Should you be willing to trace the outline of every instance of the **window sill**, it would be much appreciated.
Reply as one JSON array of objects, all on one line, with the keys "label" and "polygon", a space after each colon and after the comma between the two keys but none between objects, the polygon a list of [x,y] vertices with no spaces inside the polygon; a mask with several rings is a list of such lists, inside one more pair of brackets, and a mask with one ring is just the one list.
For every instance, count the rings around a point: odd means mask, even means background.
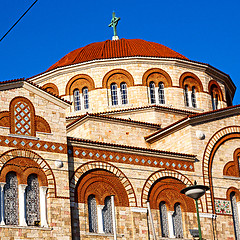
[{"label": "window sill", "polygon": [[38,226],[40,227],[34,226],[26,226],[10,225],[0,225],[0,228],[16,229],[28,229],[35,230],[48,231],[52,231],[53,229],[54,228],[46,227],[42,227]]},{"label": "window sill", "polygon": [[119,105],[111,105],[107,107],[110,108],[112,109],[113,108],[128,108],[133,107],[133,104],[123,104]]},{"label": "window sill", "polygon": [[[88,232],[90,233],[86,233],[82,235],[88,236],[92,236],[107,237],[114,237],[114,234],[99,233],[92,233]],[[124,235],[122,234],[117,234],[117,237],[120,238],[124,237]]]},{"label": "window sill", "polygon": [[204,109],[196,108],[188,106],[185,106],[185,108],[192,110],[204,112]]},{"label": "window sill", "polygon": [[35,140],[39,140],[39,138],[37,137],[30,136],[26,135],[14,134],[8,134],[8,136],[13,137],[27,139]]}]

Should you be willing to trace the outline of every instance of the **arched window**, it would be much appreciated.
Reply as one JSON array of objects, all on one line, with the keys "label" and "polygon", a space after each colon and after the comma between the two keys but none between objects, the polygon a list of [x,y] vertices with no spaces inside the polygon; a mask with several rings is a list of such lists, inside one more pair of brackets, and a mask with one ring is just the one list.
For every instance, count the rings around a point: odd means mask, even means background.
[{"label": "arched window", "polygon": [[240,236],[239,223],[238,211],[237,207],[237,203],[236,199],[235,192],[232,192],[230,195],[231,205],[232,209],[232,213],[234,226],[235,238],[236,240],[240,240]]},{"label": "arched window", "polygon": [[168,227],[169,229],[168,224],[168,217],[167,208],[165,202],[161,202],[159,206],[160,214],[161,229],[162,237],[168,237],[169,234]]},{"label": "arched window", "polygon": [[150,82],[149,86],[150,96],[150,102],[151,104],[155,104],[156,103],[155,92],[155,83],[154,82]]},{"label": "arched window", "polygon": [[17,177],[15,172],[9,172],[6,176],[6,183],[4,187],[4,216],[5,224],[8,225],[18,225],[18,182]]},{"label": "arched window", "polygon": [[88,88],[86,87],[85,86],[82,90],[83,97],[83,101],[84,109],[88,109],[89,107],[89,101]]},{"label": "arched window", "polygon": [[127,93],[127,84],[124,82],[123,81],[120,85],[121,99],[121,103],[124,104],[128,104]]},{"label": "arched window", "polygon": [[90,195],[88,198],[88,208],[89,224],[89,232],[95,232],[95,234],[98,230],[97,221],[97,207],[96,200],[94,195]]},{"label": "arched window", "polygon": [[77,111],[81,110],[81,102],[79,89],[75,89],[73,92],[74,100],[74,110]]},{"label": "arched window", "polygon": [[118,105],[118,99],[117,88],[117,84],[116,83],[112,83],[111,86],[111,93],[112,105]]},{"label": "arched window", "polygon": [[32,174],[28,176],[27,183],[28,184],[25,191],[26,201],[26,219],[27,225],[32,226],[36,225],[35,224],[35,221],[40,221],[40,212],[39,193],[39,187],[38,178],[36,174]]},{"label": "arched window", "polygon": [[159,85],[158,92],[159,100],[159,104],[165,104],[164,88],[164,83],[162,82],[160,82]]},{"label": "arched window", "polygon": [[196,89],[194,85],[192,88],[191,98],[192,102],[192,107],[196,108],[197,107],[196,100]]},{"label": "arched window", "polygon": [[112,211],[111,198],[109,195],[107,198],[106,196],[104,203],[105,203],[104,207],[102,211],[103,219],[103,229],[104,233],[113,233],[113,228]]},{"label": "arched window", "polygon": [[188,85],[185,85],[184,88],[184,94],[185,106],[189,106],[189,102],[188,93]]},{"label": "arched window", "polygon": [[173,220],[173,224],[174,236],[177,238],[183,238],[183,232],[182,217],[182,213],[181,208],[179,203],[176,203],[174,206],[174,212],[172,216]]}]

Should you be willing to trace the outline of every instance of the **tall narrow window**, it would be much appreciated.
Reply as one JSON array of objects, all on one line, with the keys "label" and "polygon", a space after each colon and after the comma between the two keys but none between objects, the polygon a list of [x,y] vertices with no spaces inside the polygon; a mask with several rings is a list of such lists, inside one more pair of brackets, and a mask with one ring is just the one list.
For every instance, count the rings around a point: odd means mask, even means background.
[{"label": "tall narrow window", "polygon": [[232,213],[234,226],[235,238],[236,240],[240,240],[240,236],[239,223],[238,211],[237,206],[236,197],[234,192],[233,191],[230,195],[231,204],[232,208]]},{"label": "tall narrow window", "polygon": [[88,88],[86,87],[85,86],[82,90],[83,97],[83,101],[84,109],[88,109],[89,107],[89,101]]},{"label": "tall narrow window", "polygon": [[26,195],[25,193],[26,199],[26,219],[27,225],[31,226],[35,225],[35,221],[40,221],[40,213],[39,194],[39,187],[38,178],[36,174],[30,174],[27,180]]},{"label": "tall narrow window", "polygon": [[79,89],[75,89],[73,92],[74,100],[74,110],[77,111],[81,110],[81,102]]},{"label": "tall narrow window", "polygon": [[154,82],[150,82],[149,86],[150,94],[150,102],[151,104],[155,104],[156,103],[155,92],[155,86]]},{"label": "tall narrow window", "polygon": [[102,211],[103,219],[103,229],[105,233],[113,233],[113,225],[112,214],[111,197],[109,196],[105,198],[105,203],[104,207]]},{"label": "tall narrow window", "polygon": [[160,82],[159,85],[158,92],[159,100],[159,104],[165,104],[164,88],[164,83],[162,82]]},{"label": "tall narrow window", "polygon": [[215,109],[218,109],[218,94],[216,94],[214,100],[215,104],[213,105],[215,105]]},{"label": "tall narrow window", "polygon": [[161,227],[162,237],[168,237],[169,234],[168,229],[168,219],[167,208],[165,202],[161,202],[159,206],[160,213],[160,217]]},{"label": "tall narrow window", "polygon": [[6,176],[6,183],[4,187],[4,214],[5,224],[8,225],[18,225],[18,182],[17,177],[15,172],[9,172]]},{"label": "tall narrow window", "polygon": [[176,203],[174,206],[174,212],[172,216],[173,220],[173,224],[174,236],[177,238],[183,238],[183,230],[182,219],[182,215],[181,208],[179,203]]},{"label": "tall narrow window", "polygon": [[188,93],[188,85],[185,85],[184,88],[184,94],[185,106],[189,106],[189,102]]},{"label": "tall narrow window", "polygon": [[95,234],[98,230],[97,223],[97,207],[96,200],[94,195],[90,195],[88,198],[88,208],[89,224],[89,232],[95,232]]},{"label": "tall narrow window", "polygon": [[118,101],[117,90],[117,84],[116,83],[112,83],[111,86],[111,93],[112,105],[118,105]]},{"label": "tall narrow window", "polygon": [[196,89],[193,85],[192,90],[191,97],[192,103],[192,107],[196,108],[197,107],[196,100]]},{"label": "tall narrow window", "polygon": [[127,84],[124,82],[123,81],[120,85],[121,99],[122,104],[128,104],[127,93]]}]

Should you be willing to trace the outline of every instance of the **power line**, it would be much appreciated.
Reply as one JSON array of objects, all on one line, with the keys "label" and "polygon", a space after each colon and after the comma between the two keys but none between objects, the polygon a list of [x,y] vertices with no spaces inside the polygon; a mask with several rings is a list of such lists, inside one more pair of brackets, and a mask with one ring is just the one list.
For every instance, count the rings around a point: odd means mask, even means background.
[{"label": "power line", "polygon": [[13,25],[4,35],[0,40],[0,43],[8,34],[18,23],[27,13],[36,3],[38,0],[36,0],[24,13]]}]

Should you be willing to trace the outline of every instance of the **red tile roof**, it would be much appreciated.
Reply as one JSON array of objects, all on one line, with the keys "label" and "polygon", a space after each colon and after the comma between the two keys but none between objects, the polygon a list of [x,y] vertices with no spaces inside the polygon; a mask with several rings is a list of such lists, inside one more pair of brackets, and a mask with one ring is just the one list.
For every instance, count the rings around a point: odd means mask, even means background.
[{"label": "red tile roof", "polygon": [[165,46],[160,44],[139,39],[123,39],[117,40],[108,40],[101,42],[92,43],[84,47],[75,50],[69,53],[49,68],[47,71],[55,69],[59,67],[90,61],[94,60],[115,58],[130,57],[138,56],[145,57],[153,57],[170,58],[174,58],[187,60],[189,59],[180,54]]}]

